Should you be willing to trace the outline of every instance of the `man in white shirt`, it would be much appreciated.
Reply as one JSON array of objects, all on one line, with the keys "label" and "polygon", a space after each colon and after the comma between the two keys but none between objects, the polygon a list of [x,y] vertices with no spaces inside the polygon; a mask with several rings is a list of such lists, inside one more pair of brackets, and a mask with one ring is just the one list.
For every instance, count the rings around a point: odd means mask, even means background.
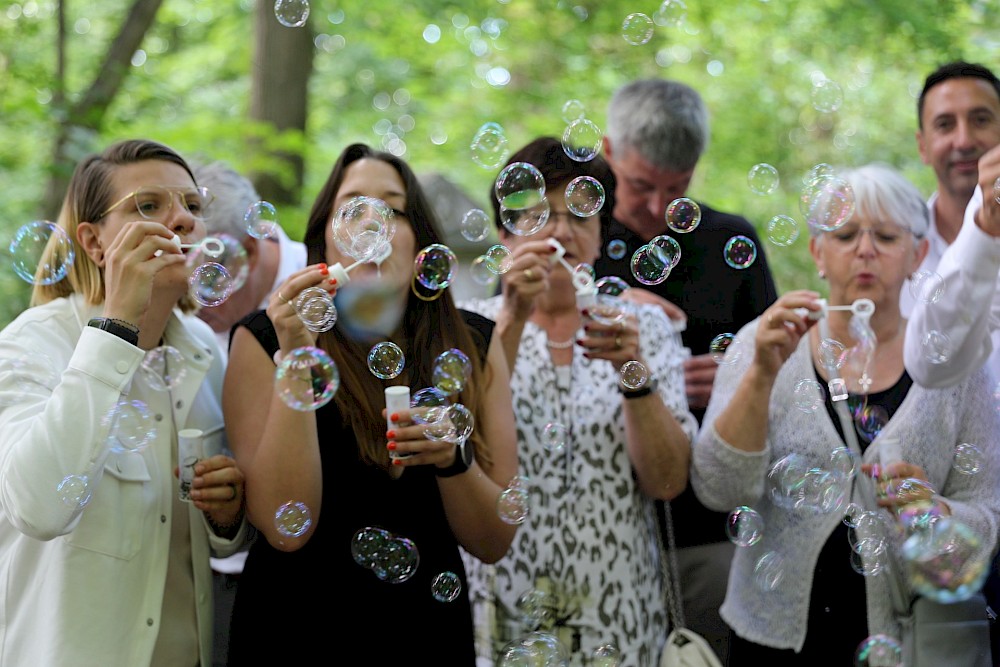
[{"label": "man in white shirt", "polygon": [[[244,216],[248,208],[261,199],[250,181],[222,162],[214,162],[206,165],[192,165],[198,185],[206,187],[216,196],[206,213],[205,223],[208,236],[225,233],[238,240],[246,251],[248,268],[245,283],[219,306],[199,309],[197,315],[213,328],[223,354],[223,360],[227,359],[231,329],[243,317],[258,309],[265,308],[270,295],[289,275],[305,266],[307,254],[304,243],[292,241],[279,225],[273,237],[258,239],[248,234]],[[224,559],[212,558],[215,624],[214,665],[221,666],[227,663],[229,622],[239,577],[248,553],[243,551]]]}]

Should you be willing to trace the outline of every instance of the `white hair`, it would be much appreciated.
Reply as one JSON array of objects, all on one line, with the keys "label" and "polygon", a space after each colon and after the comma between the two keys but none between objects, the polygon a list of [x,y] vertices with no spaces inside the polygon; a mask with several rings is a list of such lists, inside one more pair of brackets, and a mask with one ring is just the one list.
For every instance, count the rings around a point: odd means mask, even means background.
[{"label": "white hair", "polygon": [[226,233],[241,241],[246,236],[247,230],[244,216],[248,208],[261,199],[250,181],[223,162],[217,161],[206,165],[192,164],[192,170],[199,186],[205,187],[216,197],[206,211],[205,223],[208,234]]},{"label": "white hair", "polygon": [[[930,223],[929,211],[924,198],[916,187],[895,168],[885,163],[875,162],[860,167],[839,171],[836,175],[850,184],[853,190],[855,203],[854,215],[872,219],[892,222],[910,231],[916,240],[922,239],[927,233]],[[811,231],[815,236],[821,231],[809,225]]]}]

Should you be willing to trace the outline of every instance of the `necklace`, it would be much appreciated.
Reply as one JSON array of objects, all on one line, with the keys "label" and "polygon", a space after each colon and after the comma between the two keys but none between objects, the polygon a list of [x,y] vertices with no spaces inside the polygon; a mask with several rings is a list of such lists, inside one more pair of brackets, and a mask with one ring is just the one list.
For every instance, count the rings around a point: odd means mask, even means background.
[{"label": "necklace", "polygon": [[552,341],[547,338],[546,342],[546,346],[551,349],[568,349],[572,347],[575,342],[575,338],[571,337],[570,339],[563,341]]}]

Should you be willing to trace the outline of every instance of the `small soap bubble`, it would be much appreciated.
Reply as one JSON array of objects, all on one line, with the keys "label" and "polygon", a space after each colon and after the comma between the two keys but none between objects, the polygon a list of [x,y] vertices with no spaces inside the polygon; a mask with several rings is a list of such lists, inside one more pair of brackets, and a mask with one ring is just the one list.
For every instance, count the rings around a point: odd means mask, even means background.
[{"label": "small soap bubble", "polygon": [[485,256],[482,255],[475,258],[470,262],[469,269],[469,274],[474,282],[487,288],[491,291],[495,288],[498,279],[497,274],[489,268],[488,261]]},{"label": "small soap bubble", "polygon": [[534,649],[521,644],[519,640],[513,640],[501,649],[497,661],[497,667],[534,667],[540,663],[541,658]]},{"label": "small soap bubble", "polygon": [[838,369],[842,367],[845,357],[846,348],[843,343],[835,339],[829,338],[821,340],[819,347],[819,353],[821,361],[824,367],[828,367],[833,366]]},{"label": "small soap bubble", "polygon": [[859,644],[855,653],[855,667],[903,667],[902,649],[898,641],[894,638],[884,634],[876,634],[868,637]]},{"label": "small soap bubble", "polygon": [[586,114],[586,109],[584,104],[580,100],[574,99],[570,99],[563,104],[561,112],[563,121],[567,124],[569,124],[576,120],[585,118]]},{"label": "small soap bubble", "polygon": [[221,253],[216,251],[216,244],[202,244],[190,250],[186,257],[186,263],[192,271],[198,266],[212,262],[223,266],[232,278],[234,292],[242,288],[249,273],[249,260],[246,250],[241,242],[229,234],[221,233],[215,237],[221,244]]},{"label": "small soap bubble", "polygon": [[166,391],[175,387],[183,380],[187,369],[183,355],[174,346],[162,345],[146,351],[140,366],[140,371],[144,376],[149,387],[156,391]]},{"label": "small soap bubble", "polygon": [[836,473],[846,478],[852,478],[857,468],[857,455],[847,447],[842,446],[834,448],[831,452],[829,462],[829,468]]},{"label": "small soap bubble", "polygon": [[731,333],[724,333],[716,335],[710,343],[709,350],[713,359],[717,364],[732,363],[736,361],[734,357],[727,358],[727,352],[732,345],[735,339],[735,334]]},{"label": "small soap bubble", "polygon": [[702,213],[699,204],[690,198],[684,197],[673,200],[667,207],[665,213],[665,219],[668,227],[673,231],[677,233],[689,233],[695,230],[701,222]]},{"label": "small soap bubble", "polygon": [[590,663],[593,667],[619,667],[621,658],[621,652],[614,643],[606,643],[599,646],[593,651]]},{"label": "small soap bubble", "polygon": [[289,537],[300,537],[309,529],[312,524],[311,511],[303,502],[289,501],[278,508],[275,513],[274,524],[276,530],[282,535]]},{"label": "small soap bubble", "polygon": [[687,8],[684,0],[663,0],[659,7],[652,17],[655,23],[660,26],[666,26],[679,27],[684,21],[686,17]]},{"label": "small soap bubble", "polygon": [[507,273],[510,269],[513,263],[510,249],[501,244],[495,244],[489,248],[483,256],[487,268],[495,274],[500,275]]},{"label": "small soap bubble", "polygon": [[748,547],[757,544],[763,536],[764,524],[763,519],[757,511],[747,506],[739,506],[728,514],[726,530],[729,540],[739,547]]},{"label": "small soap bubble", "polygon": [[531,633],[521,641],[523,645],[533,648],[540,660],[537,665],[561,666],[569,664],[570,651],[553,633],[536,631]]},{"label": "small soap bubble", "polygon": [[870,404],[863,408],[855,419],[856,428],[859,434],[864,439],[870,442],[878,436],[887,423],[889,418],[886,409],[880,405]]},{"label": "small soap bubble", "polygon": [[609,326],[617,325],[625,319],[627,313],[626,308],[626,303],[618,296],[613,295],[603,292],[599,289],[595,299],[587,308],[589,317],[596,321]]},{"label": "small soap bubble", "polygon": [[462,588],[461,580],[457,574],[451,571],[447,571],[438,574],[432,579],[431,588],[433,598],[440,602],[447,603],[452,602],[458,598]]},{"label": "small soap bubble", "polygon": [[472,375],[472,365],[468,356],[462,351],[456,348],[452,348],[441,353],[435,359],[432,372],[432,384],[447,396],[454,396],[461,392],[465,385]]},{"label": "small soap bubble", "polygon": [[929,362],[936,365],[945,363],[949,360],[951,352],[951,341],[947,335],[937,330],[932,330],[925,333],[921,341],[922,352],[925,359]]},{"label": "small soap bubble", "polygon": [[650,245],[646,244],[637,249],[631,260],[631,271],[634,278],[643,285],[652,285],[659,284],[666,280],[672,270],[667,258],[664,258],[662,252],[652,250]]},{"label": "small soap bubble", "polygon": [[317,286],[312,286],[304,289],[297,295],[292,303],[294,309],[306,328],[313,332],[318,333],[328,331],[334,327],[338,317],[338,312],[335,306],[333,296],[326,290]]},{"label": "small soap bubble", "polygon": [[555,618],[556,611],[559,607],[557,598],[553,593],[533,588],[522,593],[518,598],[515,604],[515,609],[519,618],[525,627],[533,629],[550,624]]},{"label": "small soap bubble", "polygon": [[8,247],[14,271],[25,282],[35,285],[50,285],[58,282],[65,278],[75,259],[75,251],[69,235],[60,227],[54,223],[42,220],[29,222],[18,229]]},{"label": "small soap bubble", "polygon": [[768,551],[761,556],[757,561],[754,568],[754,581],[760,591],[765,592],[773,591],[779,587],[784,576],[784,559],[780,554],[774,551]]},{"label": "small soap bubble", "polygon": [[825,399],[825,393],[822,385],[817,380],[807,378],[798,381],[795,386],[794,391],[794,400],[796,408],[806,413],[815,413],[823,406]]},{"label": "small soap bubble", "polygon": [[767,229],[767,238],[775,245],[782,247],[787,247],[793,244],[798,237],[800,232],[798,223],[792,217],[785,215],[776,215],[768,222]]},{"label": "small soap bubble", "polygon": [[584,218],[598,214],[605,202],[605,191],[601,183],[596,179],[590,176],[578,176],[570,181],[565,190],[565,199],[566,205],[570,212],[579,217]]},{"label": "small soap bubble", "polygon": [[857,528],[857,518],[863,514],[865,510],[864,510],[863,506],[858,503],[852,502],[846,508],[844,512],[843,523],[850,528]]},{"label": "small soap bubble", "polygon": [[504,228],[511,233],[518,236],[527,236],[535,234],[547,224],[551,214],[551,208],[547,198],[543,198],[540,202],[527,209],[508,209],[501,206],[499,212],[500,221]]},{"label": "small soap bubble", "polygon": [[244,221],[246,230],[249,235],[258,239],[265,239],[273,237],[277,232],[279,223],[276,209],[271,203],[264,201],[257,201],[249,206],[244,215]]},{"label": "small soap bubble", "polygon": [[846,223],[854,213],[855,205],[855,196],[853,188],[847,181],[835,175],[830,174],[817,177],[803,186],[800,196],[800,210],[810,226],[825,232],[834,231]]},{"label": "small soap bubble", "polygon": [[296,28],[304,26],[308,18],[310,11],[310,5],[308,0],[275,0],[274,7],[275,18],[285,27]]},{"label": "small soap bubble", "polygon": [[196,267],[189,278],[190,295],[200,304],[207,307],[217,306],[226,301],[233,292],[234,284],[233,278],[225,267],[215,262],[209,262]]},{"label": "small soap bubble", "polygon": [[539,204],[545,198],[546,188],[544,177],[537,167],[527,162],[515,162],[506,166],[499,174],[494,185],[494,194],[501,207],[512,210],[522,210],[529,209]]},{"label": "small soap bubble", "polygon": [[89,502],[92,496],[88,477],[84,475],[69,475],[62,480],[57,487],[57,492],[61,501],[68,507],[75,509],[79,509],[85,507]]},{"label": "small soap bubble", "polygon": [[626,42],[632,45],[642,45],[648,43],[653,36],[654,28],[654,22],[649,16],[643,13],[632,13],[625,18],[622,25],[622,35]]},{"label": "small soap bubble", "polygon": [[499,495],[497,503],[497,510],[499,518],[505,523],[512,525],[520,525],[525,521],[529,513],[529,496],[527,491],[521,488],[512,487],[508,487]]},{"label": "small soap bubble", "polygon": [[600,294],[616,297],[621,295],[628,290],[631,286],[621,278],[617,276],[606,276],[597,280],[594,286]]},{"label": "small soap bubble", "polygon": [[474,208],[464,214],[461,224],[461,233],[464,238],[471,242],[480,242],[487,238],[490,230],[490,221],[489,217],[482,209]]},{"label": "small soap bubble", "polygon": [[112,451],[117,452],[142,452],[156,436],[156,425],[153,416],[145,403],[139,400],[122,400],[112,407],[102,420],[102,424],[108,428],[108,436],[107,441]]},{"label": "small soap bubble", "polygon": [[910,291],[911,295],[915,301],[928,304],[935,303],[942,297],[944,288],[943,279],[939,274],[932,271],[921,270],[914,273],[910,279]]},{"label": "small soap bubble", "polygon": [[391,583],[401,583],[410,579],[416,572],[419,566],[420,559],[417,547],[410,539],[394,536],[386,545],[382,553],[382,557],[375,569],[376,574],[382,579]]},{"label": "small soap bubble", "polygon": [[544,427],[542,437],[543,446],[547,451],[554,452],[562,452],[568,440],[568,430],[566,426],[561,423],[555,422],[550,422]]},{"label": "small soap bubble", "polygon": [[351,552],[355,562],[364,567],[371,569],[381,558],[382,551],[391,539],[391,534],[384,529],[373,527],[365,527],[355,532],[351,544]]},{"label": "small soap bubble", "polygon": [[843,102],[843,91],[840,85],[835,81],[828,79],[822,79],[814,83],[811,92],[812,107],[818,111],[825,113],[831,113],[837,111]]},{"label": "small soap bubble", "polygon": [[590,291],[593,287],[596,280],[596,272],[592,265],[582,262],[575,266],[571,276],[572,285],[579,291]]},{"label": "small soap bubble", "polygon": [[982,469],[984,458],[982,451],[976,445],[969,443],[961,443],[955,447],[953,462],[953,466],[956,471],[965,475],[973,475],[978,473]]},{"label": "small soap bubble", "polygon": [[639,389],[646,385],[649,380],[650,375],[648,370],[645,365],[636,360],[631,360],[624,363],[621,367],[619,372],[621,384],[627,389],[632,390]]},{"label": "small soap bubble", "polygon": [[414,260],[414,270],[417,281],[426,288],[433,291],[445,289],[451,284],[458,264],[458,260],[454,252],[448,247],[442,244],[432,244],[420,250]]},{"label": "small soap bubble", "polygon": [[405,366],[405,357],[398,345],[390,341],[384,341],[376,344],[370,349],[367,359],[368,367],[371,373],[382,380],[397,378]]},{"label": "small soap bubble", "polygon": [[562,134],[562,147],[567,156],[578,162],[586,162],[594,159],[600,151],[604,135],[602,130],[593,122],[585,118],[580,118],[569,123]]},{"label": "small soap bubble", "polygon": [[455,403],[447,407],[446,418],[450,425],[449,427],[453,432],[443,439],[457,444],[464,443],[469,437],[474,429],[475,419],[471,411],[464,405],[460,403]]},{"label": "small soap bubble", "polygon": [[757,254],[757,247],[753,240],[743,235],[736,235],[728,240],[724,248],[724,257],[727,264],[732,268],[741,270],[750,267],[755,261]]},{"label": "small soap bubble", "polygon": [[611,239],[606,246],[606,253],[611,260],[619,260],[623,258],[627,251],[627,244],[622,239]]},{"label": "small soap bubble", "polygon": [[803,184],[806,185],[812,184],[821,179],[837,175],[834,167],[827,163],[818,163],[811,168],[803,177]]},{"label": "small soap bubble", "polygon": [[682,255],[681,247],[678,241],[670,235],[659,235],[650,240],[648,244],[650,253],[654,254],[658,261],[666,263],[670,270],[676,267],[680,260]]},{"label": "small soap bubble", "polygon": [[763,196],[770,195],[778,188],[780,181],[778,170],[772,165],[765,163],[758,163],[751,167],[747,176],[749,188],[756,194]]},{"label": "small soap bubble", "polygon": [[438,424],[447,417],[447,409],[450,404],[446,393],[436,387],[432,386],[420,389],[411,396],[411,418],[414,423],[426,426]]},{"label": "small soap bubble", "polygon": [[470,145],[471,158],[476,164],[484,169],[494,170],[506,161],[509,155],[509,143],[501,126],[493,122],[489,122],[479,128]]},{"label": "small soap bubble", "polygon": [[325,351],[316,347],[306,346],[294,349],[286,355],[275,371],[275,389],[286,404],[293,409],[301,411],[315,411],[328,403],[338,391],[340,379],[339,371],[335,363]]}]

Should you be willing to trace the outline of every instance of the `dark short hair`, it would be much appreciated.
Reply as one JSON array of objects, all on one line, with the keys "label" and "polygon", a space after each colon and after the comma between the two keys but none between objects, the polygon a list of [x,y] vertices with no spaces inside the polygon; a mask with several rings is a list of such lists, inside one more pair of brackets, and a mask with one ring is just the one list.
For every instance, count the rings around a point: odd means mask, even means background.
[{"label": "dark short hair", "polygon": [[[610,222],[613,208],[614,178],[606,160],[599,155],[589,161],[579,162],[570,158],[565,151],[560,140],[553,137],[544,136],[535,139],[520,149],[510,157],[505,166],[518,162],[528,163],[536,167],[544,178],[547,192],[568,183],[576,177],[585,176],[593,177],[603,186],[605,193],[605,202],[599,213],[602,225]],[[493,218],[498,230],[501,226],[500,217],[500,205],[491,186],[488,197],[493,209]]]},{"label": "dark short hair", "polygon": [[988,82],[993,88],[1000,101],[1000,79],[988,68],[980,64],[961,61],[954,61],[941,66],[928,75],[925,81],[917,103],[918,121],[918,127],[923,130],[922,119],[922,112],[926,96],[932,87],[950,79],[963,78],[977,78]]}]

